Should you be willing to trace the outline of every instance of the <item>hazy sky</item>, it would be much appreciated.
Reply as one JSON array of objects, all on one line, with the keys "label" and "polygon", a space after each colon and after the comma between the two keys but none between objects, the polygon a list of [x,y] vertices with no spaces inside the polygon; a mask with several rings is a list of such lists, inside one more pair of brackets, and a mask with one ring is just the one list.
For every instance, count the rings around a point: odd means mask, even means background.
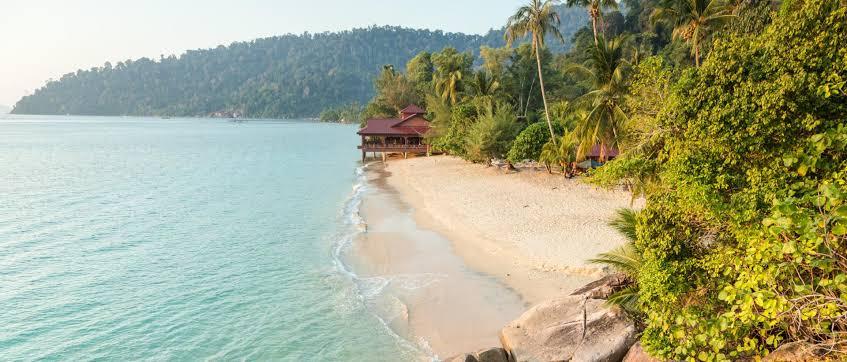
[{"label": "hazy sky", "polygon": [[115,62],[145,56],[158,59],[159,55],[179,54],[186,50],[212,47],[222,44],[288,33],[318,32],[386,24],[460,32],[481,33],[504,24],[507,18],[520,4],[521,0],[382,0],[313,0],[309,1],[277,0],[136,0],[132,1],[78,0],[0,0],[0,105],[12,105],[21,97],[40,87],[50,78],[58,79],[61,75],[79,69],[102,65],[105,61]]}]

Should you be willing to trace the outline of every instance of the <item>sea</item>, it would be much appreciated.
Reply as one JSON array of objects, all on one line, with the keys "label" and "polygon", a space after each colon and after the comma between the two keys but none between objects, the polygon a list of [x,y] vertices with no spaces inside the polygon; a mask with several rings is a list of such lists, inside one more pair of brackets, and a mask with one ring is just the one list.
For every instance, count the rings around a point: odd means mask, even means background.
[{"label": "sea", "polygon": [[363,283],[342,257],[352,241],[366,229],[358,210],[366,186],[354,125],[327,124],[304,120],[246,120],[108,117],[8,116],[0,116],[0,360],[193,361],[197,360],[366,361],[433,360],[433,354],[419,344],[397,335],[369,306],[370,283]]}]

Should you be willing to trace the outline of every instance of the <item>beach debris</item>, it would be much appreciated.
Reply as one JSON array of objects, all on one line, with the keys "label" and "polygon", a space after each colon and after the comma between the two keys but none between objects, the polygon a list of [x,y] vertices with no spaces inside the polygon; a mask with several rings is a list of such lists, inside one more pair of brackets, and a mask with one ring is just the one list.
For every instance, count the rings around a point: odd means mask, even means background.
[{"label": "beach debris", "polygon": [[537,305],[527,311],[519,318],[502,329],[500,336],[501,342],[513,361],[619,361],[626,355],[629,349],[636,341],[637,332],[634,323],[627,318],[620,309],[606,305],[604,300],[587,298],[586,296],[564,296]]}]

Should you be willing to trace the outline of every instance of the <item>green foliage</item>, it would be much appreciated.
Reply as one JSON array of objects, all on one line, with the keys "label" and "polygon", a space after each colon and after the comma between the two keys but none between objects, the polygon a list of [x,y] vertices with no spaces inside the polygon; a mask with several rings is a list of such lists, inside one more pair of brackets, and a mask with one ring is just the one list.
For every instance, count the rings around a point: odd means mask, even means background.
[{"label": "green foliage", "polygon": [[573,131],[568,131],[555,142],[549,141],[543,146],[538,159],[538,161],[546,165],[550,171],[552,165],[558,165],[561,169],[563,174],[567,177],[571,176],[572,164],[577,161],[577,155],[578,139]]},{"label": "green foliage", "polygon": [[433,128],[429,137],[430,144],[435,151],[462,156],[465,154],[467,138],[471,127],[479,115],[480,107],[480,102],[489,102],[489,99],[481,99],[473,98],[452,106],[445,100],[440,97],[432,95],[428,97],[428,103],[431,108],[434,103],[436,108],[431,124]]},{"label": "green foliage", "polygon": [[701,68],[684,72],[655,121],[662,134],[655,157],[622,157],[609,181],[619,178],[649,178],[653,187],[647,188],[647,206],[637,217],[635,249],[641,252],[642,264],[638,273],[638,295],[647,319],[642,341],[648,352],[662,358],[677,360],[734,360],[764,355],[783,343],[803,339],[837,351],[847,343],[847,255],[845,207],[847,184],[847,97],[838,90],[847,73],[847,6],[836,0],[806,0],[779,17],[760,34],[730,36],[717,42]]},{"label": "green foliage", "polygon": [[379,118],[392,117],[396,116],[398,112],[410,104],[421,104],[423,99],[416,86],[416,84],[411,81],[403,73],[397,73],[391,65],[385,65],[383,70],[373,83],[377,94],[366,107],[363,116],[364,119],[373,118]]},{"label": "green foliage", "polygon": [[726,0],[684,0],[682,1],[666,1],[661,6],[656,8],[651,16],[654,21],[663,22],[673,28],[673,39],[679,39],[691,45],[691,52],[698,68],[700,64],[702,43],[728,23],[734,16],[732,9]]},{"label": "green foliage", "polygon": [[320,121],[325,122],[333,122],[346,123],[359,124],[363,121],[361,117],[363,110],[362,106],[357,103],[353,103],[351,104],[337,107],[333,107],[323,111],[319,117]]},{"label": "green foliage", "polygon": [[598,41],[596,46],[590,48],[590,57],[584,66],[573,65],[572,69],[584,75],[590,85],[589,92],[578,99],[578,103],[586,110],[587,114],[580,122],[576,129],[580,144],[580,155],[584,155],[596,145],[600,145],[604,149],[620,149],[626,136],[627,126],[629,119],[623,108],[624,100],[628,91],[628,81],[627,76],[630,67],[626,52],[629,38],[618,38],[608,41],[601,36]]},{"label": "green foliage", "polygon": [[502,38],[393,27],[372,27],[333,33],[290,35],[241,42],[206,50],[191,50],[179,56],[164,57],[156,61],[144,58],[67,74],[58,80],[49,82],[34,94],[19,101],[15,108],[15,113],[114,115],[148,115],[203,116],[220,111],[238,112],[248,117],[278,118],[316,115],[329,107],[358,102],[362,105],[375,95],[371,85],[376,71],[386,64],[404,64],[421,51],[434,51],[449,46],[465,51],[476,51],[482,43],[500,47]]},{"label": "green foliage", "polygon": [[406,66],[406,74],[410,81],[417,84],[427,84],[432,81],[434,69],[434,66],[432,62],[432,55],[428,52],[421,52],[409,61]]},{"label": "green foliage", "polygon": [[[524,160],[538,160],[544,145],[548,143],[550,139],[549,131],[545,122],[536,122],[525,128],[517,137],[514,141],[507,155],[507,159],[514,163],[520,162]],[[564,131],[560,125],[554,123],[554,132],[561,133]]]},{"label": "green foliage", "polygon": [[514,111],[510,105],[503,103],[499,103],[495,105],[489,104],[480,114],[476,122],[470,127],[469,132],[465,146],[465,157],[469,160],[476,162],[487,162],[494,158],[503,158],[510,148],[513,141],[520,130],[521,126],[516,122],[517,118]]}]

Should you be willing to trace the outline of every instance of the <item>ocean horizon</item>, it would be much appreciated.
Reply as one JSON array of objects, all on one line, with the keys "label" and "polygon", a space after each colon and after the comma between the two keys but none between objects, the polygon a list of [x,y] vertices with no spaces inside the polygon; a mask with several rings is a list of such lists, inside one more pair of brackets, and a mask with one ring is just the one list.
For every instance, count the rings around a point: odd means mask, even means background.
[{"label": "ocean horizon", "polygon": [[358,210],[365,184],[354,125],[327,124],[304,120],[252,120],[237,123],[221,119],[164,119],[143,117],[19,116],[0,116],[0,162],[4,174],[0,189],[0,315],[0,355],[7,360],[385,360],[433,359],[428,351],[396,334],[367,304],[368,290],[340,256],[364,227]]}]

